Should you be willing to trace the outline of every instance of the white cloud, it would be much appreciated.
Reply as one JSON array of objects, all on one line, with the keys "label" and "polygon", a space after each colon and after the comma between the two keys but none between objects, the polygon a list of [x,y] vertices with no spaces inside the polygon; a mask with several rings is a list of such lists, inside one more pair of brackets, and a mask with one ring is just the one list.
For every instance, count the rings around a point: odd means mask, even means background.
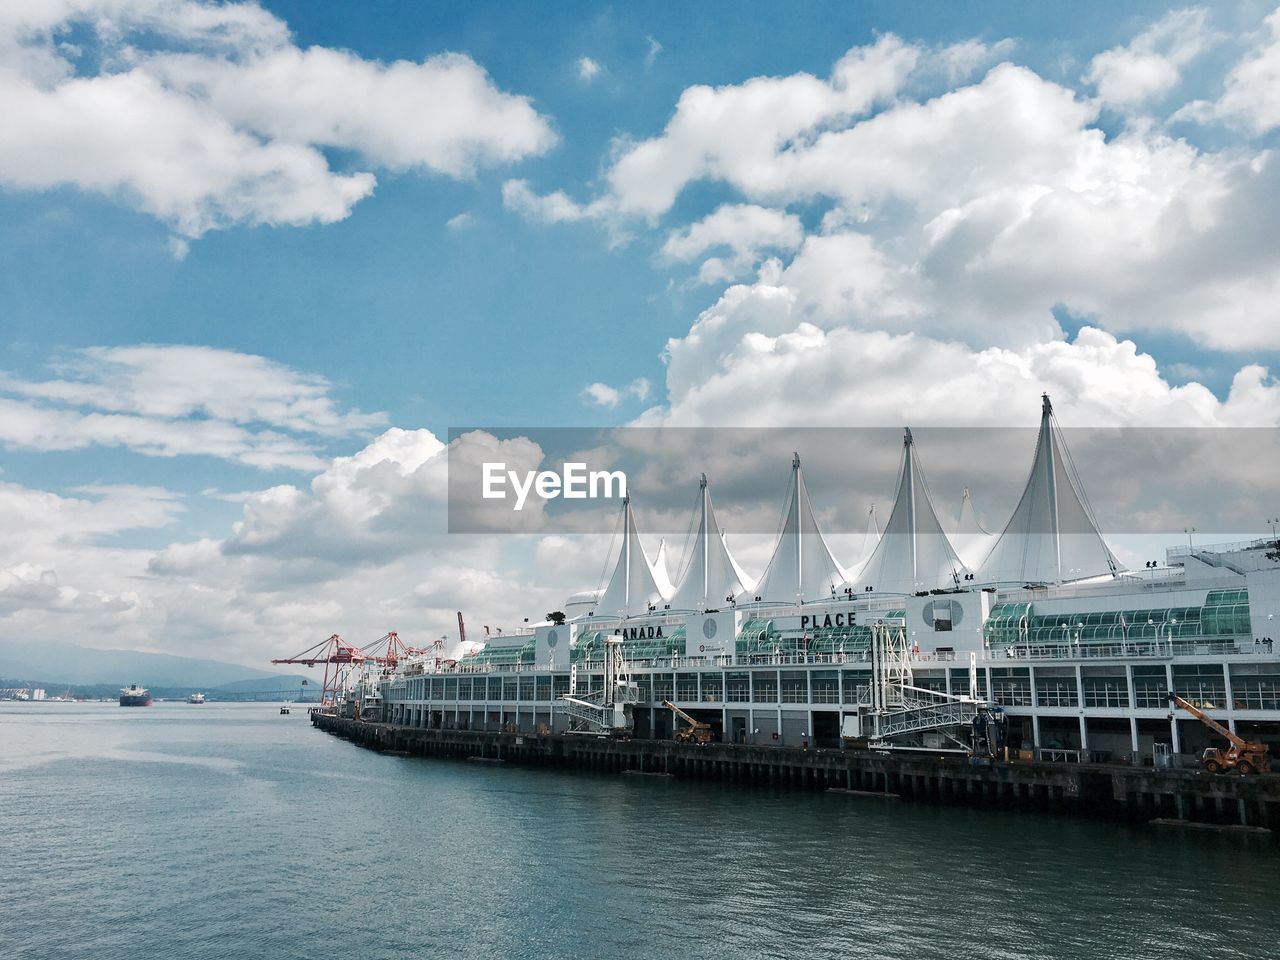
[{"label": "white cloud", "polygon": [[602,205],[586,206],[578,204],[561,190],[545,195],[534,193],[527,180],[508,180],[503,184],[502,193],[504,207],[533,222],[550,223],[562,223],[579,221],[591,218],[603,211]]},{"label": "white cloud", "polygon": [[1231,70],[1226,78],[1224,92],[1217,101],[1197,101],[1189,104],[1176,114],[1174,119],[1191,119],[1206,122],[1220,120],[1241,128],[1255,135],[1260,135],[1280,126],[1280,7],[1267,17],[1254,45]]},{"label": "white cloud", "polygon": [[576,63],[576,70],[579,77],[583,82],[588,83],[592,82],[602,71],[602,67],[598,62],[591,58],[583,55]]},{"label": "white cloud", "polygon": [[473,213],[465,211],[454,216],[447,220],[445,226],[452,231],[461,231],[469,228],[475,225],[476,221],[476,217]]},{"label": "white cloud", "polygon": [[[808,74],[753,78],[736,85],[685,89],[661,136],[615,144],[600,196],[578,203],[560,189],[539,197],[522,181],[508,183],[507,206],[544,222],[600,221],[612,229],[669,214],[676,199],[696,180],[711,180],[738,197],[722,205],[731,210],[803,205],[823,211],[820,228],[805,238],[784,285],[814,309],[820,327],[838,299],[854,312],[843,320],[863,328],[914,329],[975,346],[1040,344],[1062,333],[1055,315],[1060,309],[1120,335],[1153,330],[1185,336],[1211,349],[1243,350],[1280,348],[1280,250],[1271,240],[1271,224],[1280,218],[1280,167],[1271,153],[1231,146],[1213,151],[1167,136],[1150,117],[1108,137],[1097,125],[1100,103],[1013,63],[1001,63],[978,80],[919,100],[907,96],[925,78],[994,55],[999,44],[980,50],[968,43],[932,50],[888,36],[845,53],[825,82]],[[1131,45],[1181,63],[1210,36],[1202,11],[1192,10],[1164,20]],[[699,268],[702,281],[721,282],[738,278],[758,259],[745,243]],[[714,210],[695,223],[665,228],[672,249],[694,248],[716,219]]]},{"label": "white cloud", "polygon": [[642,402],[649,397],[652,387],[651,381],[641,376],[622,388],[616,388],[601,382],[593,382],[583,389],[583,397],[598,406],[610,408],[617,407],[624,398],[632,396]]},{"label": "white cloud", "polygon": [[860,329],[838,317],[856,315],[836,301],[830,314],[818,293],[792,284],[813,282],[809,274],[772,273],[751,285],[732,287],[699,318],[687,336],[667,343],[669,406],[651,409],[639,422],[671,425],[872,426],[903,423],[950,425],[1019,425],[1035,423],[1040,392],[1050,392],[1063,422],[1078,425],[1280,426],[1280,384],[1261,367],[1253,364],[1238,371],[1225,402],[1197,382],[1173,387],[1162,377],[1154,359],[1104,331],[1085,326],[1074,341],[1048,339],[1013,349],[996,345],[977,350],[962,343],[906,332]]},{"label": "white cloud", "polygon": [[[367,170],[334,170],[322,151],[332,147],[353,152],[360,165],[398,170],[420,169],[456,177],[470,177],[479,166],[508,163],[546,151],[556,139],[549,125],[526,98],[498,91],[482,68],[468,57],[449,53],[417,62],[378,63],[341,50],[294,47],[284,22],[251,3],[213,4],[192,0],[80,0],[7,9],[0,17],[0,50],[11,67],[0,73],[0,98],[6,105],[6,122],[0,130],[0,183],[12,188],[42,190],[67,185],[112,196],[160,219],[185,239],[233,224],[293,225],[340,220],[375,188],[375,176]],[[87,30],[100,49],[99,67],[88,70],[76,50],[57,43],[55,38],[72,28]]]},{"label": "white cloud", "polygon": [[646,67],[651,67],[663,50],[663,45],[651,35],[646,35],[645,39],[647,44],[647,48],[645,56],[645,63]]},{"label": "white cloud", "polygon": [[698,85],[685,90],[662,136],[628,146],[622,143],[619,157],[607,174],[613,201],[620,212],[654,218],[669,209],[686,183],[707,177],[732,181],[746,181],[794,143],[806,143],[825,127],[862,114],[896,94],[918,59],[919,51],[888,34],[869,47],[854,47],[839,61],[826,81],[805,73],[779,78],[758,77],[739,85],[716,88]]},{"label": "white cloud", "polygon": [[323,377],[303,373],[258,356],[200,346],[142,345],[82,349],[53,365],[58,379],[35,380],[0,374],[0,441],[10,446],[40,450],[71,450],[95,445],[124,447],[152,456],[210,455],[264,468],[314,469],[322,463],[315,453],[314,437],[341,437],[383,425],[386,415],[341,410],[330,394],[331,386]]},{"label": "white cloud", "polygon": [[948,82],[953,85],[967,79],[980,69],[988,66],[996,60],[1011,54],[1018,44],[1008,37],[991,44],[975,39],[962,41],[942,47],[932,59],[937,61],[941,67]]},{"label": "white cloud", "polygon": [[1084,79],[1095,86],[1102,101],[1120,107],[1129,107],[1168,92],[1180,82],[1182,69],[1215,39],[1207,27],[1207,11],[1202,8],[1188,8],[1169,13],[1126,45],[1113,48],[1097,55],[1092,59]]},{"label": "white cloud", "polygon": [[691,262],[716,249],[727,248],[730,256],[710,258],[701,265],[700,280],[711,283],[738,278],[751,269],[766,250],[790,251],[800,246],[805,234],[799,216],[751,204],[725,204],[699,221],[685,228],[671,231],[662,248],[663,255],[677,261]]}]

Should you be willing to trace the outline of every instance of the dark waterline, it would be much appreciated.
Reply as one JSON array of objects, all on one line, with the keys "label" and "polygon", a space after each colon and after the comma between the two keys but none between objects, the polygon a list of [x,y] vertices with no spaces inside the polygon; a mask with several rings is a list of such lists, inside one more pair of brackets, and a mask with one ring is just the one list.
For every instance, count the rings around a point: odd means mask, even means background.
[{"label": "dark waterline", "polygon": [[991,813],[846,796],[384,756],[311,729],[303,710],[281,717],[271,704],[165,704],[127,711],[112,704],[0,704],[0,951],[17,958],[398,958],[438,956],[477,958],[924,958],[1164,960],[1174,954],[1202,958],[1276,958],[1280,947],[1274,899],[1280,887],[1280,850],[1271,840],[1121,827],[1056,817]]}]

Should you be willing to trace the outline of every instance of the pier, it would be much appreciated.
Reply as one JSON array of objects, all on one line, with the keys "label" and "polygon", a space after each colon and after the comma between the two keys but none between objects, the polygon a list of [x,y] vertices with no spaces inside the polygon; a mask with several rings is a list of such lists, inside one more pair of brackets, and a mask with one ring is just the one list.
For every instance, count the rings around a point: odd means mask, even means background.
[{"label": "pier", "polygon": [[373,750],[433,758],[482,759],[558,769],[626,773],[668,774],[673,777],[890,796],[909,800],[1005,810],[1038,810],[1127,822],[1159,822],[1255,831],[1280,828],[1280,775],[1250,776],[1211,775],[1198,770],[1158,770],[1121,765],[1028,762],[973,764],[965,757],[927,752],[886,752],[833,748],[822,749],[717,743],[687,744],[655,739],[612,739],[559,734],[540,735],[449,729],[427,729],[356,720],[312,712],[312,722],[317,728]]}]

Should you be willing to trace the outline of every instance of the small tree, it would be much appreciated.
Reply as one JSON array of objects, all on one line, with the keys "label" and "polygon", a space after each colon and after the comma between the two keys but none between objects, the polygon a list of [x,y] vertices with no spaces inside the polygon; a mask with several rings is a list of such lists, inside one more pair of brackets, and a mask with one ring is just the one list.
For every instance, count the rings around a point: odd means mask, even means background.
[{"label": "small tree", "polygon": [[554,611],[546,614],[546,619],[556,625],[563,625],[566,620],[566,614],[560,611]]}]

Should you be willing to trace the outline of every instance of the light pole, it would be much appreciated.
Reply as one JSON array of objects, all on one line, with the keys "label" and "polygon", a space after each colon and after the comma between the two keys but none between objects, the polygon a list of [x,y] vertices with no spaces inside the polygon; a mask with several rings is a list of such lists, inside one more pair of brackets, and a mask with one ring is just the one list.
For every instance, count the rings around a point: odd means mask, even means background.
[{"label": "light pole", "polygon": [[1184,533],[1186,533],[1188,537],[1188,544],[1189,552],[1193,551],[1193,535],[1196,531],[1196,528],[1192,526],[1188,528],[1184,528]]}]

